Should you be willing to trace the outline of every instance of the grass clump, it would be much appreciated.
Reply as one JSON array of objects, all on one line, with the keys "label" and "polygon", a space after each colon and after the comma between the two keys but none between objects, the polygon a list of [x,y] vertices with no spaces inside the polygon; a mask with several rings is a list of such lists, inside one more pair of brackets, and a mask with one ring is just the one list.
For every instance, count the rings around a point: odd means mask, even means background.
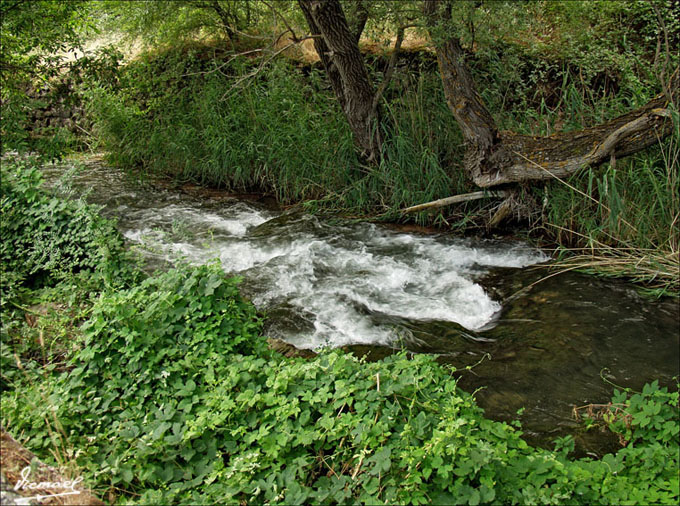
[{"label": "grass clump", "polygon": [[567,181],[552,182],[550,187],[543,232],[557,244],[561,267],[576,268],[600,275],[625,277],[639,283],[654,295],[678,295],[680,291],[680,178],[678,170],[680,155],[680,120],[674,112],[674,134],[662,142],[658,148],[639,153],[619,162],[613,167],[609,164],[599,171],[589,169]]}]

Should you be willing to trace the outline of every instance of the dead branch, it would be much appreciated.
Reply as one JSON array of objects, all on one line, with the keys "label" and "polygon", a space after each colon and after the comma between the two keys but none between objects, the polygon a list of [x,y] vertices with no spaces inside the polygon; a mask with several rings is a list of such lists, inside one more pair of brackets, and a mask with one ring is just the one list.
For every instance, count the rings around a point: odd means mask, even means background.
[{"label": "dead branch", "polygon": [[670,118],[670,111],[658,108],[651,111],[647,114],[636,119],[622,126],[607,136],[604,141],[597,146],[589,153],[584,156],[584,161],[583,165],[600,160],[613,153],[619,141],[633,133],[637,133],[644,128],[649,126],[654,116],[658,116]]},{"label": "dead branch", "polygon": [[268,7],[274,13],[275,17],[278,16],[283,22],[287,29],[287,32],[291,32],[291,37],[294,42],[298,42],[298,39],[294,31],[284,16],[272,5],[268,1],[262,0],[262,3]]},{"label": "dead branch", "polygon": [[405,29],[417,25],[406,25],[404,26],[400,26],[398,30],[394,48],[391,55],[386,72],[385,73],[383,81],[374,96],[372,105],[373,111],[376,111],[383,94],[390,82],[393,76],[401,46],[403,42]]},{"label": "dead branch", "polygon": [[443,207],[452,204],[486,198],[498,198],[507,197],[510,192],[502,190],[504,191],[479,191],[465,194],[461,194],[430,202],[409,207],[401,210],[402,213],[408,213],[420,211],[426,209]]},{"label": "dead branch", "polygon": [[225,100],[229,96],[232,91],[239,87],[242,82],[254,77],[258,74],[276,57],[288,49],[299,44],[305,40],[313,38],[316,36],[307,36],[300,39],[296,42],[292,42],[281,48],[270,55],[267,59],[262,61],[258,67],[251,72],[239,78],[223,95],[220,100]]}]

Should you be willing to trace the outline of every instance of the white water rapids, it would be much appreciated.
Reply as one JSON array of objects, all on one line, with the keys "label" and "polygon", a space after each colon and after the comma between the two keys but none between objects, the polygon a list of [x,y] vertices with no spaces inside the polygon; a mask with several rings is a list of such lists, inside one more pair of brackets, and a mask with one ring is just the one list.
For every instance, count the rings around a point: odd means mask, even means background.
[{"label": "white water rapids", "polygon": [[[66,196],[85,196],[89,202],[102,205],[104,215],[118,219],[118,229],[144,254],[152,269],[183,258],[195,264],[217,259],[227,272],[242,277],[241,291],[265,313],[265,333],[303,348],[336,347],[352,344],[378,345],[440,355],[439,359],[459,369],[461,386],[472,392],[490,416],[507,421],[516,419],[518,409],[526,408],[522,420],[525,435],[533,434],[551,447],[556,436],[569,434],[573,427],[572,406],[609,401],[612,387],[600,377],[606,369],[608,381],[640,390],[645,382],[655,380],[672,387],[678,374],[678,301],[654,302],[642,298],[626,284],[568,272],[537,282],[545,273],[521,268],[547,259],[542,253],[519,242],[462,239],[443,234],[427,235],[394,231],[383,226],[313,217],[300,213],[280,213],[254,202],[227,198],[203,189],[197,197],[133,180],[117,170],[93,160],[83,171],[56,166],[44,168],[51,186]],[[379,355],[390,351],[378,346],[359,347],[349,351]]]},{"label": "white water rapids", "polygon": [[241,201],[206,210],[173,201],[138,210],[117,209],[116,214],[125,216],[129,226],[124,233],[131,241],[144,245],[146,252],[173,261],[181,257],[190,262],[201,263],[217,257],[226,271],[244,277],[246,292],[259,309],[268,310],[282,307],[295,314],[296,325],[277,328],[278,336],[300,348],[336,347],[351,344],[371,344],[394,345],[409,331],[398,324],[398,320],[455,322],[468,329],[477,330],[490,324],[501,309],[499,302],[493,300],[475,280],[492,267],[524,267],[547,259],[541,252],[520,243],[463,240],[442,236],[427,236],[395,232],[376,225],[353,223],[327,225],[315,217],[299,214],[281,215]]}]

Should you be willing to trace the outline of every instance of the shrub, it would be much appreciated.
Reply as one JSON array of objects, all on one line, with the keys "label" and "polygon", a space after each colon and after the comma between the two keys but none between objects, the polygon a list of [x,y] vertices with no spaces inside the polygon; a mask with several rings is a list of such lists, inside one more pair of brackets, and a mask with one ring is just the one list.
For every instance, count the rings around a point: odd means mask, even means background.
[{"label": "shrub", "polygon": [[[22,285],[31,287],[50,286],[75,274],[85,271],[95,274],[106,284],[118,284],[131,276],[131,270],[124,260],[124,246],[122,237],[117,231],[113,222],[100,216],[97,209],[80,200],[70,201],[52,196],[41,188],[42,175],[30,159],[20,160],[3,160],[0,187],[0,208],[2,216],[0,223],[0,259],[4,281],[2,285],[2,295],[5,300]],[[128,274],[121,273],[124,268]]]}]

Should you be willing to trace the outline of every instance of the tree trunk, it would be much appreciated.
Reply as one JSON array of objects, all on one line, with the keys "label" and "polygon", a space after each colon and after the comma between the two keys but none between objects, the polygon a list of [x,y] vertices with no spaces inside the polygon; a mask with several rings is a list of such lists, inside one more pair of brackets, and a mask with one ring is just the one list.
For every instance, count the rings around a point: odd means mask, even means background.
[{"label": "tree trunk", "polygon": [[369,13],[364,3],[364,0],[355,0],[354,5],[354,10],[353,15],[354,21],[353,23],[354,27],[353,34],[355,39],[358,44],[368,19]]},{"label": "tree trunk", "polygon": [[224,30],[229,40],[232,44],[235,40],[235,34],[234,30],[232,26],[232,21],[231,17],[227,11],[221,6],[218,0],[212,0],[210,6],[215,12],[221,20],[223,30]]},{"label": "tree trunk", "polygon": [[[438,63],[447,103],[462,131],[466,144],[465,169],[475,184],[484,188],[504,184],[548,179],[568,176],[587,166],[597,165],[613,157],[618,158],[629,155],[654,144],[671,133],[672,125],[665,95],[661,95],[639,109],[597,126],[578,131],[558,133],[547,137],[537,137],[521,135],[511,132],[499,132],[493,119],[476,90],[472,77],[464,61],[464,54],[457,37],[437,38],[436,33],[437,25],[449,16],[448,6],[439,0],[424,0],[424,12],[436,47]],[[677,91],[678,82],[677,75],[671,87]]]},{"label": "tree trunk", "polygon": [[535,137],[506,132],[500,134],[501,149],[489,160],[494,164],[490,169],[472,178],[479,187],[489,187],[507,183],[568,177],[586,166],[595,166],[609,160],[625,157],[655,144],[672,133],[672,122],[665,95],[661,94],[649,103],[642,107],[605,123],[578,131],[557,133],[548,137]]},{"label": "tree trunk", "polygon": [[351,32],[346,18],[338,0],[298,0],[299,5],[304,14],[314,39],[315,48],[327,73],[333,89],[352,130],[355,143],[360,150],[363,158],[371,162],[379,159],[383,140],[379,124],[379,109],[373,106],[374,91],[369,79],[358,45],[357,35]]}]

